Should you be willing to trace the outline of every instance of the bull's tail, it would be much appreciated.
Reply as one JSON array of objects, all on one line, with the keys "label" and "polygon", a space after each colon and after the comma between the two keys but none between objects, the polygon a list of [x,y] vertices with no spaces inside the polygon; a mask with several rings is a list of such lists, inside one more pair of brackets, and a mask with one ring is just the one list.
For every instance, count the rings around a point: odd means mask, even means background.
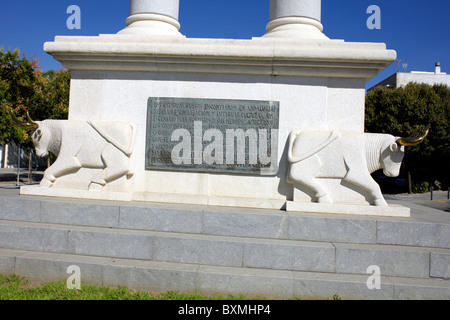
[{"label": "bull's tail", "polygon": [[129,159],[130,162],[129,169],[126,175],[128,179],[132,178],[134,176],[135,172],[135,166],[134,157],[134,153],[132,153]]},{"label": "bull's tail", "polygon": [[292,134],[289,137],[288,160],[289,163],[294,163],[302,161],[312,156],[320,151],[329,145],[336,140],[341,137],[341,133],[336,131],[332,131],[329,137],[322,143],[308,151],[300,155],[296,156],[293,155],[292,150],[295,139],[300,133],[298,130],[296,130],[290,133]]},{"label": "bull's tail", "polygon": [[97,125],[94,123],[88,120],[88,124],[92,126],[104,139],[113,145],[119,150],[124,153],[127,157],[130,157],[133,152],[134,145],[136,133],[136,128],[134,124],[130,123],[131,130],[132,132],[130,142],[128,146],[127,147],[122,145],[117,141],[110,135],[107,133]]}]

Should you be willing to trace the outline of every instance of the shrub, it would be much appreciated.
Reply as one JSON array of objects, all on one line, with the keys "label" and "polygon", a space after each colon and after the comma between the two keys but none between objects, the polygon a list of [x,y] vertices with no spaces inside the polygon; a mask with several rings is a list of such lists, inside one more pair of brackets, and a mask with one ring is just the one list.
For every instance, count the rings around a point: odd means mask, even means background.
[{"label": "shrub", "polygon": [[425,182],[418,183],[413,185],[413,193],[425,193],[429,191],[429,183],[424,181]]}]

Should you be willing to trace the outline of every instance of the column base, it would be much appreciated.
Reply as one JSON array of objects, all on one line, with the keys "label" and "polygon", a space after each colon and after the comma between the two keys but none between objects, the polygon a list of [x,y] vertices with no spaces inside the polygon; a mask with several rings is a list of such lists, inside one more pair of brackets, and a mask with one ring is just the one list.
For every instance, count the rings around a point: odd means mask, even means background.
[{"label": "column base", "polygon": [[172,37],[185,37],[179,32],[180,26],[179,22],[175,19],[171,17],[159,14],[147,13],[140,13],[129,16],[126,21],[127,27],[116,34],[135,35],[140,35]]},{"label": "column base", "polygon": [[323,29],[322,24],[318,21],[314,19],[303,17],[283,17],[270,21],[266,28],[267,32],[263,37],[268,38],[296,39],[321,39],[325,40],[329,39],[326,35],[322,33]]}]

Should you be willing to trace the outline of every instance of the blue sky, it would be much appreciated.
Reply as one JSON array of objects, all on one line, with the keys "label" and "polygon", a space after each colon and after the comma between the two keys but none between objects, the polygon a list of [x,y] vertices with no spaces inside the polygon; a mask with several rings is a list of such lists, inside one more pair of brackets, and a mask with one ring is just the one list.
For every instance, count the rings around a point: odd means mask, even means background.
[{"label": "blue sky", "polygon": [[[435,62],[441,62],[442,71],[450,74],[450,0],[322,0],[322,22],[325,34],[332,39],[343,39],[349,42],[385,42],[387,47],[397,51],[398,59],[404,59],[407,63],[407,71],[433,71]],[[42,50],[44,42],[52,41],[56,35],[84,35],[113,34],[125,27],[125,20],[128,16],[129,0],[20,0],[1,0],[0,9],[0,47],[7,49],[19,48],[27,57],[36,54],[44,71],[61,68],[60,64]],[[180,0],[180,15],[181,33],[190,38],[222,38],[247,39],[264,35],[269,16],[269,0]],[[70,15],[65,12],[70,5],[78,5],[81,9],[81,30],[68,30],[66,22]],[[366,27],[366,22],[370,15],[365,12],[370,5],[378,5],[381,10],[381,30],[371,30]],[[368,87],[396,72],[398,64],[394,63],[368,83]]]}]

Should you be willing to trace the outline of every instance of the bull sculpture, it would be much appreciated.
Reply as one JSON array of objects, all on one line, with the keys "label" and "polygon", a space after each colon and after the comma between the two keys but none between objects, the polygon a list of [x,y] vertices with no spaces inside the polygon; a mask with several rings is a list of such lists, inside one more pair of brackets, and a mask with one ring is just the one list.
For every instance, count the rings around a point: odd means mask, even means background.
[{"label": "bull sculpture", "polygon": [[429,131],[429,126],[423,135],[418,137],[414,135],[408,138],[401,138],[386,134],[330,132],[318,132],[294,130],[290,133],[288,155],[289,169],[287,183],[303,185],[314,193],[318,203],[334,203],[330,193],[321,182],[319,178],[338,178],[353,185],[358,189],[366,191],[370,196],[369,203],[378,206],[386,206],[387,204],[382,194],[379,186],[371,176],[372,172],[381,169],[386,176],[393,177],[398,176],[404,155],[405,146],[414,146],[423,142]]},{"label": "bull sculpture", "polygon": [[40,184],[41,187],[52,187],[58,178],[68,174],[76,172],[82,168],[101,169],[88,184],[88,190],[101,190],[107,184],[124,176],[128,178],[133,176],[131,156],[133,152],[136,129],[134,124],[129,123],[98,121],[94,122],[88,121],[54,120],[32,121],[27,112],[28,121],[21,121],[17,119],[12,111],[10,111],[11,117],[15,124],[22,128],[33,131],[32,140],[35,147],[36,155],[40,157],[46,157],[50,152],[58,158],[46,171]]}]

